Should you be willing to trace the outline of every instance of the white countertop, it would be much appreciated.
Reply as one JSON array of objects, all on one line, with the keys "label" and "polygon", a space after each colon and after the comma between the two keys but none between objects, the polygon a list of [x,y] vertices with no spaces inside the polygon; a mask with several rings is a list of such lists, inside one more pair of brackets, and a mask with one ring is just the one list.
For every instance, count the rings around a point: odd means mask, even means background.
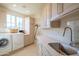
[{"label": "white countertop", "polygon": [[[48,43],[57,42],[59,41],[57,41],[52,38],[45,36],[40,36],[42,35],[38,36],[37,37],[38,41],[42,44],[48,49],[51,54],[52,55],[53,55],[53,56],[55,55],[58,56],[56,55],[60,56],[61,54],[51,48],[48,44]],[[54,55],[53,54],[54,53],[56,53]]]},{"label": "white countertop", "polygon": [[[56,43],[54,42],[60,42],[58,41],[53,38],[43,35],[38,35],[37,38],[39,42],[42,42],[40,43],[47,47],[51,54],[53,53],[53,49],[47,44],[49,43],[54,43],[52,42]],[[54,53],[59,56],[62,55],[56,51]],[[79,53],[79,50],[76,48],[69,46],[70,47],[78,51]],[[67,46],[69,45],[64,45]],[[75,55],[77,55],[76,53]]]}]

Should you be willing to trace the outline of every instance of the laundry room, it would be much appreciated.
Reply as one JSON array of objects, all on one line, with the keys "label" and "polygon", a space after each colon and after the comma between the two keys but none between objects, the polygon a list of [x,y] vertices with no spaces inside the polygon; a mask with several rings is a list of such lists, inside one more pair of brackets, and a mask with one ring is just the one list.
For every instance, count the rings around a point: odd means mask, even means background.
[{"label": "laundry room", "polygon": [[0,3],[0,56],[79,56],[79,3]]},{"label": "laundry room", "polygon": [[[19,55],[14,52],[19,51],[23,51],[24,53],[25,50],[23,50],[24,48],[28,49],[29,46],[32,45],[34,49],[35,52],[36,48],[34,42],[35,27],[36,23],[35,25],[35,20],[34,16],[31,15],[33,14],[38,10],[38,6],[42,6],[42,4],[15,4],[13,3],[11,4],[0,4],[0,55],[16,55],[14,54]],[[30,10],[34,9],[33,8],[35,9],[30,13]],[[26,53],[25,53],[25,55],[31,55]],[[27,8],[26,9],[26,5],[29,7]],[[37,7],[34,6],[38,5],[37,6]],[[37,10],[35,10],[36,7]],[[24,12],[25,10],[26,12],[26,13]],[[33,55],[33,54],[31,51],[32,55]],[[19,9],[20,7],[20,11]],[[30,9],[29,11],[28,9],[29,9]],[[27,15],[25,14],[27,13]],[[25,51],[29,51],[27,50]],[[14,10],[15,9],[17,10]],[[29,16],[30,15],[32,16]],[[20,53],[21,55],[21,52]]]}]

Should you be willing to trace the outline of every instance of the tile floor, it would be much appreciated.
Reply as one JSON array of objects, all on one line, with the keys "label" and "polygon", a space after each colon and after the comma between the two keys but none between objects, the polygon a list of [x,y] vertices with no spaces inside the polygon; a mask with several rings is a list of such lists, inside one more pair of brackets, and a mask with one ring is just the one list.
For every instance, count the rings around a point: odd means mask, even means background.
[{"label": "tile floor", "polygon": [[12,54],[11,56],[37,56],[38,55],[37,48],[35,44],[31,44],[33,45],[30,45],[26,47],[25,47],[22,49]]}]

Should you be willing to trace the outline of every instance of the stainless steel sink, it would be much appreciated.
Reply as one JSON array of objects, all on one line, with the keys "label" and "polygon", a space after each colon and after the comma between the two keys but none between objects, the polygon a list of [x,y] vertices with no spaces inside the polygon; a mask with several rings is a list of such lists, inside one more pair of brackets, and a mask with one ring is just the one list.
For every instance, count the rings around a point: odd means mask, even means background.
[{"label": "stainless steel sink", "polygon": [[59,53],[63,55],[65,54],[66,55],[70,55],[77,54],[77,51],[74,49],[70,47],[64,46],[60,43],[48,43],[48,45],[54,49]]},{"label": "stainless steel sink", "polygon": [[72,43],[71,46],[79,49],[79,43]]}]

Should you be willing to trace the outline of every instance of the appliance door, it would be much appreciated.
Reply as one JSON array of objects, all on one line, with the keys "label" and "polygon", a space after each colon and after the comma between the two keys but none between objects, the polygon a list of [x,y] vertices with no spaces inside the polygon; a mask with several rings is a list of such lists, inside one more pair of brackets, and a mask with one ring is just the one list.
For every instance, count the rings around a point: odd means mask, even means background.
[{"label": "appliance door", "polygon": [[11,36],[7,34],[2,34],[4,33],[1,34],[0,32],[0,55],[3,55],[9,53],[11,50],[11,45],[12,47],[11,41],[12,43],[11,39]]}]

